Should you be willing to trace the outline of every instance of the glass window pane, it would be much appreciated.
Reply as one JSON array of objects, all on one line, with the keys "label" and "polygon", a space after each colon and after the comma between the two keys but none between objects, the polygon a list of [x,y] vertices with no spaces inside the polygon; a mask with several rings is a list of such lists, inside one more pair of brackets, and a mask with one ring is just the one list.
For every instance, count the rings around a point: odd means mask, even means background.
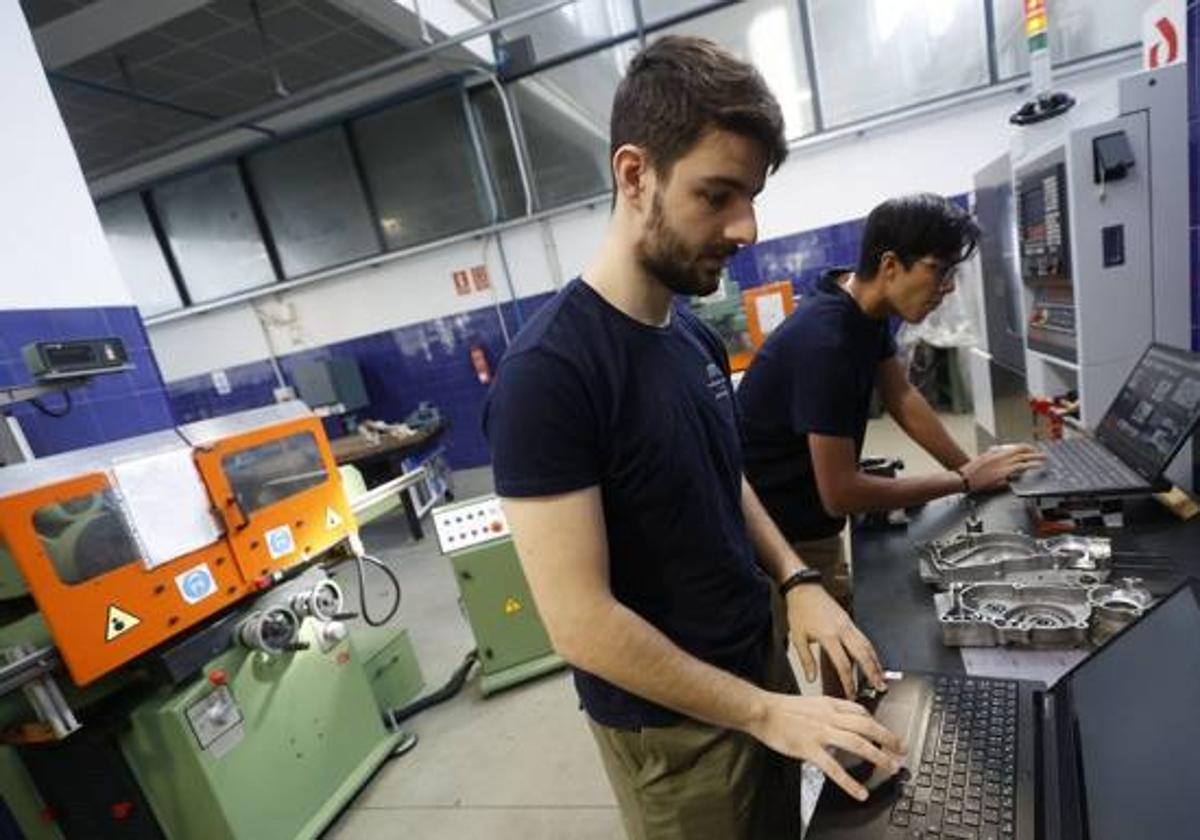
[{"label": "glass window pane", "polygon": [[155,235],[141,197],[139,193],[130,193],[98,203],[97,211],[111,251],[123,280],[130,290],[141,315],[145,317],[180,308],[182,303],[164,254]]},{"label": "glass window pane", "polygon": [[839,125],[989,83],[984,7],[979,0],[942,0],[934,4],[915,0],[809,0],[817,76],[826,125]]},{"label": "glass window pane", "polygon": [[[1052,63],[1059,64],[1082,59],[1092,55],[1139,43],[1141,39],[1141,20],[1146,4],[1117,0],[1056,0],[1048,5],[1050,41]],[[1023,0],[990,0],[993,9],[999,78],[1004,79],[1029,72],[1029,55],[1024,29]]]},{"label": "glass window pane", "polygon": [[748,0],[658,31],[651,36],[651,40],[665,34],[692,35],[707,38],[723,46],[742,59],[753,63],[762,74],[782,107],[788,138],[800,137],[814,130],[811,91],[799,18],[799,5],[793,0]]},{"label": "glass window pane", "polygon": [[58,503],[47,504],[35,512],[33,519],[34,527],[60,580],[67,584],[78,584],[139,560],[139,554],[112,490],[106,489]]},{"label": "glass window pane", "polygon": [[315,437],[308,431],[232,453],[222,458],[222,469],[235,495],[238,504],[244,514],[249,515],[256,511],[325,482],[327,475]]},{"label": "glass window pane", "polygon": [[[497,57],[505,74],[521,72],[549,60],[618,34],[636,32],[636,23],[629,0],[578,0],[572,3],[502,30],[494,35]],[[497,17],[501,18],[542,5],[543,0],[493,0]]]},{"label": "glass window pane", "polygon": [[453,89],[401,104],[357,120],[351,125],[387,247],[393,250],[429,241],[489,223],[474,154],[458,88]]},{"label": "glass window pane", "polygon": [[611,190],[609,154],[609,125],[613,95],[633,53],[635,41],[592,54],[521,80],[508,89],[515,92],[515,100],[532,168],[531,174],[541,210]]},{"label": "glass window pane", "polygon": [[247,167],[286,277],[294,277],[366,257],[380,251],[381,247],[343,129],[339,126],[291,140],[250,155],[247,159]]},{"label": "glass window pane", "polygon": [[641,0],[641,8],[644,24],[648,26],[683,13],[692,11],[711,5],[721,0]]},{"label": "glass window pane", "polygon": [[192,301],[203,302],[272,283],[277,279],[248,199],[236,165],[227,163],[165,183],[151,192],[171,248]]},{"label": "glass window pane", "polygon": [[507,220],[524,215],[525,201],[515,151],[499,95],[491,84],[475,88],[470,95],[480,132],[485,156],[498,206],[499,220]]}]

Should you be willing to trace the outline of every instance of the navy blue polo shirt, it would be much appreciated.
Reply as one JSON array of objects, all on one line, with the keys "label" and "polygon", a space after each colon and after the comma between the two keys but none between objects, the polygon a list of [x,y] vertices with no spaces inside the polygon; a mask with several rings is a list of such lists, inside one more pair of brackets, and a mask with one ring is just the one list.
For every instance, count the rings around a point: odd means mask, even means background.
[{"label": "navy blue polo shirt", "polygon": [[810,433],[854,439],[856,454],[860,455],[869,417],[870,403],[880,363],[897,352],[887,319],[871,319],[837,282],[847,272],[842,269],[828,273],[817,285],[816,294],[803,302],[768,338],[749,367],[738,389],[747,477],[776,524],[791,541],[816,539],[836,534],[844,527],[845,517],[830,517],[822,505],[815,479],[807,437]]},{"label": "navy blue polo shirt", "polygon": [[[761,673],[768,635],[770,582],[756,562],[741,508],[742,456],[727,359],[719,338],[683,307],[674,308],[668,327],[652,327],[627,316],[577,277],[535,314],[505,353],[484,409],[484,430],[491,447],[497,492],[503,497],[540,497],[598,485],[602,498],[613,596],[689,653],[727,671],[752,679]],[[598,723],[627,729],[675,724],[682,716],[577,668],[574,679],[585,710]]]}]

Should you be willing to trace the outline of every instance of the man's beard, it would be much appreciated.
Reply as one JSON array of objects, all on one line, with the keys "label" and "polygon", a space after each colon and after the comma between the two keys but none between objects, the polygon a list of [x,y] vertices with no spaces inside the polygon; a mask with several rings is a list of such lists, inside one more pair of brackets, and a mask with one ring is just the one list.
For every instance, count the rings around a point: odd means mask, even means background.
[{"label": "man's beard", "polygon": [[734,246],[711,249],[697,253],[666,221],[660,193],[656,191],[653,197],[647,231],[637,246],[637,258],[644,269],[675,294],[705,296],[717,290],[721,272],[706,272],[699,264],[699,257],[709,256],[725,260],[735,252]]}]

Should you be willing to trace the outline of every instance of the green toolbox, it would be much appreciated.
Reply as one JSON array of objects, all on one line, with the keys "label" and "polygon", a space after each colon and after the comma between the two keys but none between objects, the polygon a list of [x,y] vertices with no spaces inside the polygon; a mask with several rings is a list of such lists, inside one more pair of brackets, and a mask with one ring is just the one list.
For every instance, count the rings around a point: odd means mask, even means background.
[{"label": "green toolbox", "polygon": [[488,695],[549,672],[565,667],[565,663],[554,651],[527,584],[498,497],[484,496],[440,507],[432,512],[442,552],[450,559],[461,596],[461,602],[476,641],[482,673],[482,692]]}]

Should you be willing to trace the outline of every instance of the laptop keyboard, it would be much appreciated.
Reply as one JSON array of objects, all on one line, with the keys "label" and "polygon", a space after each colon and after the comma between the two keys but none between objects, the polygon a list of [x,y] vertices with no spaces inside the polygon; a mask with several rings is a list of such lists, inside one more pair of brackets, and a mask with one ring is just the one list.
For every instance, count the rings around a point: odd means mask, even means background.
[{"label": "laptop keyboard", "polygon": [[1040,448],[1048,456],[1045,466],[1024,476],[1019,483],[1024,488],[1034,488],[1042,486],[1088,489],[1120,488],[1142,486],[1145,480],[1101,446],[1089,438],[1071,438],[1061,440]]},{"label": "laptop keyboard", "polygon": [[1014,682],[939,675],[934,681],[934,701],[917,775],[908,778],[890,816],[891,825],[904,831],[899,835],[912,840],[1009,840],[1014,837],[1017,724],[1017,686]]}]

